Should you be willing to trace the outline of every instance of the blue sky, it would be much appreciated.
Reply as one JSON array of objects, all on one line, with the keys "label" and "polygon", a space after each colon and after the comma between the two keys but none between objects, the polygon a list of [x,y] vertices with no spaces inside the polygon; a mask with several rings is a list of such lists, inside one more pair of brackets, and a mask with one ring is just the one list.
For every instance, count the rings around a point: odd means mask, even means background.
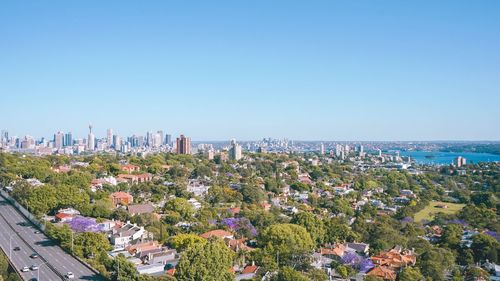
[{"label": "blue sky", "polygon": [[108,126],[123,135],[161,129],[176,135],[184,132],[195,140],[256,139],[269,137],[315,140],[500,140],[500,1],[423,0],[419,1],[383,0],[350,1],[4,1],[0,5],[0,127],[18,135],[48,136],[61,129],[83,137],[91,121],[98,135],[103,135]]}]

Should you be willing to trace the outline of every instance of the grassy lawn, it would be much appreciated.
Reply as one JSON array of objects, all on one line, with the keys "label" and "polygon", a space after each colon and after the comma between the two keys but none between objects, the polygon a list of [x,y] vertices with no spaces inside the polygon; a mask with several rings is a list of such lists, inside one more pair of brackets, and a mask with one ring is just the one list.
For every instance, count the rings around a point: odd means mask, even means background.
[{"label": "grassy lawn", "polygon": [[[427,220],[429,221],[433,219],[435,214],[441,212],[445,214],[454,214],[460,211],[465,205],[466,204],[460,204],[443,202],[433,201],[426,207],[422,210],[417,213],[416,213],[414,218],[416,222],[420,222],[423,220]],[[442,208],[436,207],[439,205],[445,205],[449,207],[447,208]]]}]

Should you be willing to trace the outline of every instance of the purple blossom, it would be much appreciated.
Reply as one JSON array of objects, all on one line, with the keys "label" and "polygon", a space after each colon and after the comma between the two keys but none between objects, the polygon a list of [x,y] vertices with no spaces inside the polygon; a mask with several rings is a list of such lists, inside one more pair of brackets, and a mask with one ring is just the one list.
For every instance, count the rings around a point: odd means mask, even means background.
[{"label": "purple blossom", "polygon": [[72,230],[76,232],[97,232],[101,230],[101,229],[94,218],[88,218],[79,216],[74,218],[73,219],[69,224]]},{"label": "purple blossom", "polygon": [[374,268],[374,265],[371,259],[367,258],[363,258],[362,262],[359,265],[359,270],[360,272],[365,273]]},{"label": "purple blossom", "polygon": [[237,232],[241,234],[250,238],[257,236],[257,231],[255,228],[247,218],[226,218],[221,221],[222,225],[227,227],[233,231]]},{"label": "purple blossom", "polygon": [[487,236],[488,235],[496,239],[497,241],[500,240],[500,237],[497,232],[493,231],[486,231],[484,232]]},{"label": "purple blossom", "polygon": [[374,267],[373,263],[369,258],[365,258],[359,255],[354,252],[348,252],[342,257],[341,262],[342,264],[347,265],[361,272],[366,272],[369,270]]},{"label": "purple blossom", "polygon": [[468,226],[469,225],[466,221],[458,219],[456,219],[448,221],[449,224],[456,224],[464,226]]},{"label": "purple blossom", "polygon": [[412,223],[414,221],[413,218],[409,217],[406,217],[402,219],[401,222],[406,223]]}]

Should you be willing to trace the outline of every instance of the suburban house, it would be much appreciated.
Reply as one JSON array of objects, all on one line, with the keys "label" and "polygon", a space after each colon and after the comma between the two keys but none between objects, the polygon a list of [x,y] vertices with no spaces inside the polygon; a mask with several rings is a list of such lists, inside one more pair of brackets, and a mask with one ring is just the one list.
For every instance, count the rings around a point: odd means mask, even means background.
[{"label": "suburban house", "polygon": [[396,277],[397,275],[395,271],[389,268],[380,266],[376,266],[366,274],[368,276],[372,276],[379,277],[386,281],[391,281],[396,280]]},{"label": "suburban house", "polygon": [[126,164],[121,166],[121,170],[126,172],[130,174],[133,172],[137,172],[140,171],[140,167],[135,165],[130,164]]},{"label": "suburban house", "polygon": [[123,182],[127,182],[131,184],[133,184],[147,182],[151,181],[153,178],[152,174],[146,173],[142,173],[144,174],[139,174],[135,175],[131,174],[119,174],[117,177],[119,181]]},{"label": "suburban house", "polygon": [[113,228],[111,233],[110,240],[111,244],[115,246],[115,248],[121,247],[124,248],[131,244],[132,241],[137,240],[141,238],[145,235],[145,231],[144,227],[140,227],[134,224],[127,223],[121,227]]},{"label": "suburban house", "polygon": [[110,193],[110,198],[114,206],[119,205],[127,205],[133,203],[133,196],[126,192],[118,191],[120,192],[115,192],[111,194]]},{"label": "suburban house", "polygon": [[223,239],[230,238],[228,239],[233,239],[234,237],[234,235],[233,234],[229,232],[224,230],[218,229],[219,230],[214,230],[206,232],[200,235],[200,237],[207,239],[214,236]]},{"label": "suburban house", "polygon": [[149,213],[153,213],[155,209],[153,205],[148,203],[149,204],[142,204],[128,205],[127,209],[129,214],[132,216]]}]

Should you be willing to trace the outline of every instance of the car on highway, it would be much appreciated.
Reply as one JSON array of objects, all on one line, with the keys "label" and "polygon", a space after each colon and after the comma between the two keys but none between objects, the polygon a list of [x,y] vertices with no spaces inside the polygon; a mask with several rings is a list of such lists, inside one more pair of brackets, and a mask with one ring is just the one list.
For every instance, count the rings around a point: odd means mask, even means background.
[{"label": "car on highway", "polygon": [[74,279],[75,275],[71,272],[68,272],[66,275],[67,278],[70,279]]},{"label": "car on highway", "polygon": [[37,234],[40,234],[42,232],[38,230],[33,233]]},{"label": "car on highway", "polygon": [[29,279],[29,281],[38,281],[38,279],[36,278],[33,278]]},{"label": "car on highway", "polygon": [[17,246],[12,249],[15,251],[20,251],[20,247]]},{"label": "car on highway", "polygon": [[39,269],[39,266],[37,265],[33,265],[29,268],[33,271],[35,271]]},{"label": "car on highway", "polygon": [[21,270],[21,272],[26,272],[30,271],[28,267],[26,266],[24,266]]},{"label": "car on highway", "polygon": [[34,259],[39,257],[40,256],[36,253],[34,253],[30,255],[30,258]]}]

